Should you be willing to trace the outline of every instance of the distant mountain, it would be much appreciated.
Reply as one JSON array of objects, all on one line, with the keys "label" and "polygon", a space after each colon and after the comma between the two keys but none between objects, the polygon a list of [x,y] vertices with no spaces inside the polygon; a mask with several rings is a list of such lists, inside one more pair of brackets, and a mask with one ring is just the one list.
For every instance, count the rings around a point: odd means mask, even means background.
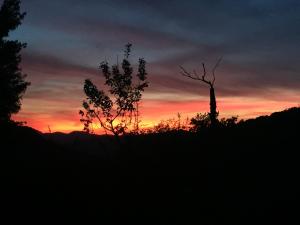
[{"label": "distant mountain", "polygon": [[115,141],[113,136],[109,135],[103,135],[91,134],[84,132],[76,131],[72,131],[74,132],[68,133],[69,134],[59,132],[51,133],[44,133],[43,136],[48,140],[53,142],[70,149],[78,151],[85,151],[85,152],[101,154],[102,153],[104,148],[108,148],[108,146],[112,147],[115,145]]},{"label": "distant mountain", "polygon": [[77,140],[83,141],[87,141],[93,139],[101,137],[99,136],[101,135],[89,134],[85,132],[78,131],[74,131],[70,133],[55,132],[53,133],[44,133],[43,136],[50,140],[52,140],[61,143],[71,143]]},{"label": "distant mountain", "polygon": [[269,130],[276,129],[300,129],[300,107],[295,107],[279,112],[275,112],[273,113],[269,116],[261,116],[254,119],[250,119],[245,121],[241,123],[241,126],[251,129],[255,128],[256,129],[271,129]]}]

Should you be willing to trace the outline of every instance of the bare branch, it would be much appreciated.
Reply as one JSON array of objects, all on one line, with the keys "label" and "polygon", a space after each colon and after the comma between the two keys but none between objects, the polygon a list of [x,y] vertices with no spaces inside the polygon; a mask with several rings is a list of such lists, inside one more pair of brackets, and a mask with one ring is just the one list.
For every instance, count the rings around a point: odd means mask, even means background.
[{"label": "bare branch", "polygon": [[183,67],[180,66],[181,70],[182,70],[181,73],[182,75],[193,79],[197,79],[191,75],[190,74],[190,73],[186,71]]},{"label": "bare branch", "polygon": [[191,78],[191,79],[201,81],[211,86],[212,84],[211,82],[205,79],[206,73],[206,71],[204,65],[203,63],[204,73],[200,79],[200,77],[194,70],[194,75],[193,75],[185,70],[181,65],[180,67],[182,71],[181,72],[181,73],[183,76]]},{"label": "bare branch", "polygon": [[182,75],[190,78],[196,80],[200,80],[201,82],[201,79],[193,76],[187,73],[183,72],[181,72]]},{"label": "bare branch", "polygon": [[223,57],[220,57],[217,62],[212,71],[213,77],[212,86],[215,82],[215,71],[220,64],[222,60]]},{"label": "bare branch", "polygon": [[197,74],[196,70],[193,70],[194,76],[200,79],[199,75]]},{"label": "bare branch", "polygon": [[202,79],[204,80],[206,75],[206,72],[205,65],[206,64],[202,63],[203,71]]}]

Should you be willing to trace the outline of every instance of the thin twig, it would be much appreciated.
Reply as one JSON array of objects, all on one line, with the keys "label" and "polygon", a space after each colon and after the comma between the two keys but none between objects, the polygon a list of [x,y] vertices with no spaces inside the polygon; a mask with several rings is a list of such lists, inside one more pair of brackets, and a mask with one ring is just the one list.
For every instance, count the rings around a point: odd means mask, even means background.
[{"label": "thin twig", "polygon": [[206,72],[205,65],[206,64],[202,63],[203,71],[202,80],[205,80]]},{"label": "thin twig", "polygon": [[212,71],[213,77],[212,85],[213,84],[215,83],[215,71],[221,62],[223,57],[220,57],[217,62]]}]

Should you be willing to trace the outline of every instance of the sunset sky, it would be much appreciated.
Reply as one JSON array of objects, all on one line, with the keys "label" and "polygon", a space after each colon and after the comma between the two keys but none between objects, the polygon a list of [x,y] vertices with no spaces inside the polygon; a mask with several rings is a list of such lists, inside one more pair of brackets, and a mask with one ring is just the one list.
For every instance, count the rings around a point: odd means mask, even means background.
[{"label": "sunset sky", "polygon": [[223,60],[216,73],[216,91],[218,107],[221,117],[237,115],[241,118],[249,118],[267,114],[294,106],[299,106],[300,100],[300,0],[171,0],[60,0],[22,0],[22,10],[28,12],[22,25],[10,35],[10,39],[17,39],[28,44],[23,53],[22,69],[31,83],[23,99],[22,111],[14,119],[27,121],[27,125],[44,132],[48,132],[48,125],[55,131],[69,132],[73,130],[83,130],[78,113],[84,98],[83,83],[86,78],[91,79],[101,86],[103,80],[98,67],[100,62],[106,59],[113,65],[121,57],[124,45],[129,42],[133,44],[132,63],[136,63],[139,57],[144,57],[147,62],[150,86],[145,92],[141,110],[143,124],[147,126],[169,118],[176,117],[179,112],[183,117],[192,116],[199,112],[203,113],[209,111],[209,89],[203,84],[189,79],[180,75],[180,65],[191,71],[195,69],[201,74],[201,62],[205,63],[208,69],[213,67],[219,57],[223,55]]}]

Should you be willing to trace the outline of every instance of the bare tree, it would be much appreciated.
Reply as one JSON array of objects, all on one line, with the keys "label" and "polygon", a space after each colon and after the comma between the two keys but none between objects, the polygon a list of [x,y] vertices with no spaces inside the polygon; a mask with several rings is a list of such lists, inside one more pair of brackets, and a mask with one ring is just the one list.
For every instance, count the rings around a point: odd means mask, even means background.
[{"label": "bare tree", "polygon": [[221,62],[222,60],[222,56],[217,62],[213,68],[212,71],[212,78],[210,81],[207,77],[207,73],[204,62],[203,64],[202,62],[203,74],[201,75],[199,75],[195,70],[191,73],[181,66],[180,65],[182,75],[191,79],[199,81],[204,83],[208,85],[210,89],[210,111],[209,115],[211,123],[211,126],[214,127],[217,123],[218,120],[217,119],[218,116],[216,99],[214,87],[215,82],[216,78],[215,76],[215,72],[217,68]]}]

